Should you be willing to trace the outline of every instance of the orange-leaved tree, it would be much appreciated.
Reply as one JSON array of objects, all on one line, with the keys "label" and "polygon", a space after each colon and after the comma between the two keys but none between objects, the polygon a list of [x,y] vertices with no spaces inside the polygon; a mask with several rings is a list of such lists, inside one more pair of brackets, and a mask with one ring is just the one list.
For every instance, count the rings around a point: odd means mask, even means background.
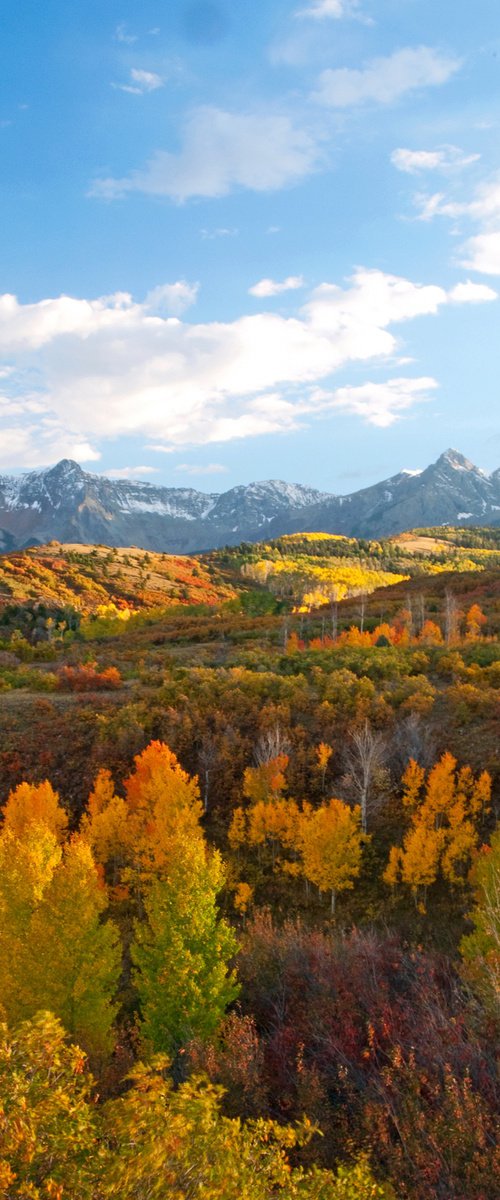
[{"label": "orange-leaved tree", "polygon": [[41,784],[20,783],[9,795],[3,810],[2,830],[8,830],[17,838],[23,837],[28,827],[34,824],[42,825],[54,833],[58,841],[62,841],[66,834],[68,823],[67,815],[60,803],[58,793],[54,791],[49,781],[45,780]]},{"label": "orange-leaved tree", "polygon": [[200,822],[203,812],[197,777],[191,778],[181,767],[175,755],[166,744],[154,740],[144,751],[135,758],[135,769],[125,782],[127,806],[127,835],[134,863],[144,877],[158,874],[168,869],[171,859],[175,856],[178,840],[202,843],[203,837]]}]

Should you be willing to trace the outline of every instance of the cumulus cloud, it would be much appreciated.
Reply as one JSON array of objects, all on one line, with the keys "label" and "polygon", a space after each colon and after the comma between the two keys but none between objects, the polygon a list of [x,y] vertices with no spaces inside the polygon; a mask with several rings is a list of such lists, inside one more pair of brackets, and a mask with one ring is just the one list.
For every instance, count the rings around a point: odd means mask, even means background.
[{"label": "cumulus cloud", "polygon": [[480,273],[491,275],[500,275],[500,229],[492,232],[480,234],[469,239],[462,245],[462,252],[465,257],[461,260],[463,265]]},{"label": "cumulus cloud", "polygon": [[391,162],[397,169],[403,172],[416,175],[426,172],[438,171],[443,172],[459,169],[474,163],[480,158],[479,154],[466,155],[459,148],[452,145],[446,145],[433,150],[413,150],[405,148],[397,148],[391,155]]},{"label": "cumulus cloud", "polygon": [[[419,316],[431,315],[447,304],[476,302],[491,297],[468,282],[448,293],[436,285],[423,285],[376,270],[359,269],[344,286],[325,282],[310,292],[304,305],[288,316],[266,311],[224,322],[189,322],[164,313],[150,298],[162,296],[164,289],[155,289],[141,304],[126,293],[90,300],[62,296],[24,305],[11,295],[0,296],[0,350],[9,372],[2,381],[4,404],[8,404],[9,448],[1,447],[10,463],[54,460],[55,455],[92,459],[101,440],[119,436],[139,436],[165,450],[295,429],[325,412],[318,391],[339,368],[355,363],[392,361],[398,353],[398,336],[393,327]],[[354,393],[352,412],[380,424],[386,412],[403,412],[421,393],[420,381],[397,381],[398,391],[391,385],[392,409],[372,391],[372,409],[361,393]],[[346,393],[338,393],[336,407],[347,402]]]},{"label": "cumulus cloud", "polygon": [[130,72],[130,83],[126,84],[112,84],[113,88],[132,94],[142,95],[159,89],[163,87],[165,82],[163,78],[156,73],[142,69],[132,68]]},{"label": "cumulus cloud", "polygon": [[190,197],[221,197],[240,187],[260,192],[272,191],[297,182],[312,172],[319,163],[320,153],[319,141],[310,133],[299,127],[286,115],[259,113],[234,113],[207,106],[195,109],[185,123],[182,147],[178,153],[161,150],[157,151],[143,169],[134,171],[124,178],[101,178],[94,182],[90,194],[111,200],[133,192],[168,198],[180,204]]},{"label": "cumulus cloud", "polygon": [[260,298],[272,297],[287,291],[299,289],[304,286],[304,280],[302,276],[288,276],[286,279],[280,282],[267,278],[262,279],[248,289],[250,295]]},{"label": "cumulus cloud", "polygon": [[[497,293],[491,288],[486,285],[475,283],[469,280],[453,287],[449,293],[449,298],[451,303],[481,303],[497,299]],[[500,250],[500,239],[499,241],[499,252]],[[500,261],[500,252],[499,254],[499,263]]]},{"label": "cumulus cloud", "polygon": [[347,108],[368,103],[391,104],[406,94],[416,90],[446,83],[459,68],[461,64],[457,58],[444,55],[429,46],[403,48],[389,56],[374,59],[360,69],[345,68],[327,69],[320,75],[318,86],[312,98],[325,106],[336,108]]}]

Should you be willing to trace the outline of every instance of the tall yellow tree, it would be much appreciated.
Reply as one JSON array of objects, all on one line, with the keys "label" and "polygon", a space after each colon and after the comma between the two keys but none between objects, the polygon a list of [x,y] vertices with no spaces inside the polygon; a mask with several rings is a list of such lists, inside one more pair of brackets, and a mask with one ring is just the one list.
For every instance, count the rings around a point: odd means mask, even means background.
[{"label": "tall yellow tree", "polygon": [[22,838],[29,826],[36,824],[41,825],[53,832],[58,841],[62,841],[66,835],[68,823],[67,815],[60,803],[58,794],[48,780],[38,784],[20,783],[9,795],[3,810],[3,819],[2,830],[9,830],[15,837]]},{"label": "tall yellow tree", "polygon": [[154,740],[135,760],[135,770],[125,782],[126,797],[128,810],[127,821],[127,836],[133,859],[144,877],[150,877],[167,870],[179,839],[202,843],[203,837],[200,822],[203,812],[197,778],[191,778],[181,767],[174,753],[163,743]]},{"label": "tall yellow tree", "polygon": [[331,891],[331,913],[335,912],[337,893],[353,888],[353,881],[360,875],[363,843],[366,839],[361,830],[361,806],[351,808],[339,799],[333,798],[319,809],[310,811],[300,826],[299,842],[305,876],[323,892]]},{"label": "tall yellow tree", "polygon": [[16,1023],[24,1013],[25,989],[27,981],[26,944],[32,916],[52,878],[61,859],[62,851],[54,833],[44,825],[34,824],[28,827],[22,839],[16,838],[10,829],[4,830],[0,837],[0,1008],[10,1023]]},{"label": "tall yellow tree", "polygon": [[129,809],[125,800],[116,794],[111,774],[108,770],[104,769],[98,773],[88,801],[87,807],[80,824],[80,832],[91,847],[95,862],[105,867],[109,882],[115,889],[119,884],[122,871],[129,861],[131,850],[131,840],[128,824]]},{"label": "tall yellow tree", "polygon": [[99,1057],[113,1048],[112,1026],[116,1012],[114,1001],[121,969],[121,949],[117,930],[111,922],[101,920],[109,902],[106,890],[97,870],[88,844],[81,837],[75,837],[68,843],[63,855],[31,916],[22,957],[25,973],[23,996],[24,1017],[31,1018],[38,1010],[49,1010],[60,1019],[69,1035],[94,1057]]}]

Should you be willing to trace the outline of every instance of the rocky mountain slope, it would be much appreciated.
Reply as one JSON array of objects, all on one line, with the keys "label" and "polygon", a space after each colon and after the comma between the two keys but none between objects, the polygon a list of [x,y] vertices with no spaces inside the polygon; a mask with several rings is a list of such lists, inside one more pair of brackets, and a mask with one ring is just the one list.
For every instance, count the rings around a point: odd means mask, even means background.
[{"label": "rocky mountain slope", "polygon": [[141,482],[115,481],[85,472],[76,463],[66,459],[49,469],[30,472],[20,477],[0,477],[0,547],[3,551],[54,541],[129,546],[174,553],[189,553],[301,531],[320,531],[375,538],[422,526],[500,524],[500,469],[488,476],[457,452],[450,449],[420,474],[403,471],[386,481],[345,496],[328,495],[307,487],[273,480],[233,488],[224,493],[204,494],[193,489],[164,487]]}]

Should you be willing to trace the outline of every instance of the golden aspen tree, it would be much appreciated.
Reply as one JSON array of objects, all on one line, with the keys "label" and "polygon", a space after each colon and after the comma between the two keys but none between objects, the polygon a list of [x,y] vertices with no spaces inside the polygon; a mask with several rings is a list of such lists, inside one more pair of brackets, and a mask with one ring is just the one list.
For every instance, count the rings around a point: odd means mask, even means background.
[{"label": "golden aspen tree", "polygon": [[353,881],[360,875],[363,842],[365,838],[361,830],[361,810],[359,806],[351,808],[339,799],[333,798],[319,809],[312,811],[301,824],[300,845],[304,875],[322,891],[331,891],[331,911],[335,911],[337,893],[353,888]]},{"label": "golden aspen tree", "polygon": [[296,841],[299,810],[295,800],[278,799],[270,800],[266,803],[259,801],[250,808],[247,815],[247,830],[246,839],[249,845],[258,846],[267,843],[271,846],[273,866],[275,865],[278,846],[293,847]]},{"label": "golden aspen tree", "polygon": [[9,830],[15,837],[22,838],[30,824],[42,825],[55,834],[58,841],[63,841],[67,831],[68,821],[67,815],[60,804],[58,794],[53,789],[48,780],[38,784],[21,783],[10,793],[3,810],[3,831]]},{"label": "golden aspen tree", "polygon": [[234,906],[237,912],[241,914],[244,919],[252,902],[254,893],[254,888],[245,881],[239,881],[234,888]]},{"label": "golden aspen tree", "polygon": [[145,878],[167,869],[171,858],[175,854],[178,840],[202,842],[203,838],[200,822],[203,812],[197,778],[191,778],[181,767],[175,755],[164,743],[153,741],[135,760],[135,770],[125,782],[128,809],[127,836],[135,864]]},{"label": "golden aspen tree", "polygon": [[0,1193],[7,1200],[63,1200],[72,1197],[79,1200],[92,1200],[97,1195],[96,1185],[105,1152],[98,1143],[99,1115],[92,1092],[93,1079],[85,1068],[85,1055],[79,1047],[68,1044],[66,1033],[59,1021],[52,1014],[42,1013],[10,1032],[4,1024],[0,1029]]},{"label": "golden aspen tree", "polygon": [[108,770],[104,769],[97,774],[93,790],[90,794],[86,810],[80,823],[80,833],[90,845],[95,862],[107,868],[107,877],[111,885],[116,888],[119,882],[120,874],[127,862],[130,852],[130,837],[128,831],[128,807],[126,801],[115,793],[112,777]]},{"label": "golden aspen tree", "polygon": [[247,824],[245,810],[239,805],[233,813],[228,832],[228,839],[231,849],[237,850],[244,845],[247,837]]},{"label": "golden aspen tree", "polygon": [[284,754],[280,754],[254,767],[247,768],[244,773],[243,786],[243,796],[253,804],[266,803],[281,796],[286,789],[286,770],[288,763],[288,756]]},{"label": "golden aspen tree", "polygon": [[27,830],[22,840],[15,837],[10,830],[3,831],[0,837],[0,1008],[9,1023],[16,1023],[25,1013],[25,991],[27,980],[26,943],[32,915],[50,882],[61,859],[62,851],[55,834],[43,825],[32,824]]},{"label": "golden aspen tree", "polygon": [[99,1057],[111,1050],[113,1045],[112,1027],[116,1011],[114,1001],[121,969],[121,951],[117,929],[110,921],[102,923],[102,916],[108,904],[106,890],[93,860],[90,848],[83,838],[74,836],[66,847],[64,854],[32,915],[26,938],[24,1004],[26,1017],[32,1017],[38,1010],[49,1010],[60,1019],[71,1038],[79,1043],[91,1056]]},{"label": "golden aspen tree", "polygon": [[469,609],[466,615],[466,638],[469,640],[475,640],[481,636],[483,629],[487,622],[487,618],[478,604],[473,604]]},{"label": "golden aspen tree", "polygon": [[320,774],[321,784],[321,790],[324,795],[325,789],[325,784],[326,774],[330,760],[333,754],[333,748],[327,743],[321,742],[315,749],[316,765]]}]

